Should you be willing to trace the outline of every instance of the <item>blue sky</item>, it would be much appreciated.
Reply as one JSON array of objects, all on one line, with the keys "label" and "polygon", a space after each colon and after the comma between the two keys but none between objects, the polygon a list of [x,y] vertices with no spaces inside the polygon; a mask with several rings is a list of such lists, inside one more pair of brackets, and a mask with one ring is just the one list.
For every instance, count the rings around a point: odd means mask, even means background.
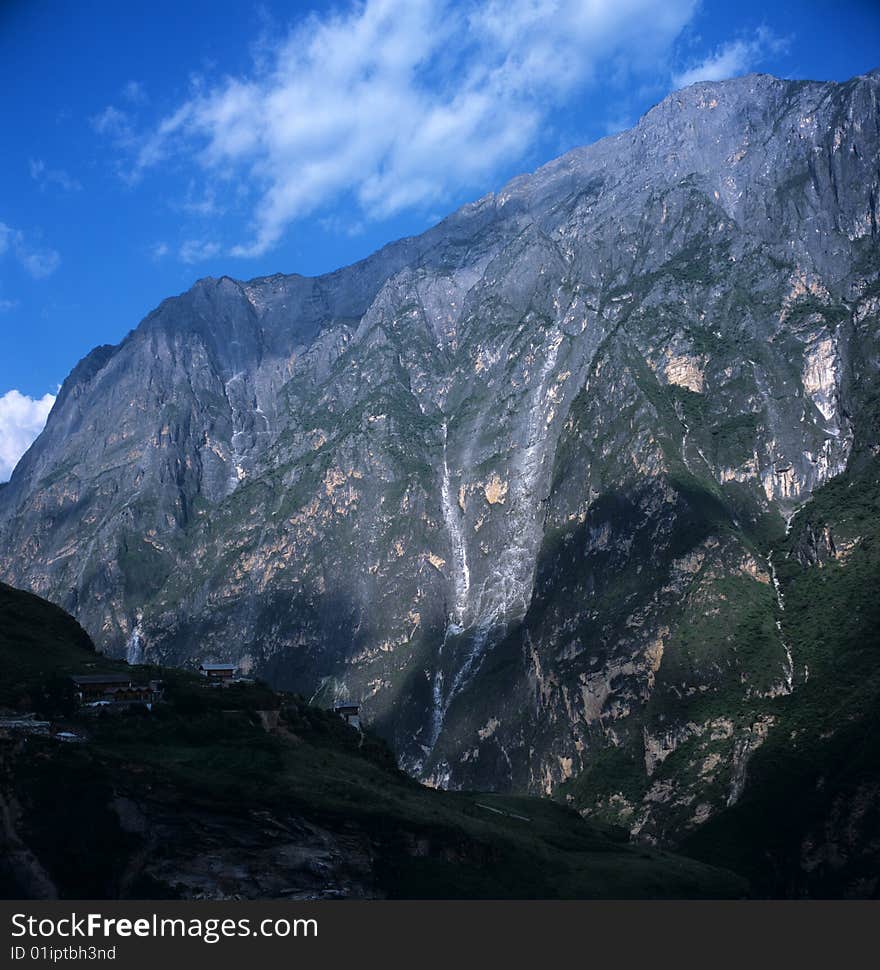
[{"label": "blue sky", "polygon": [[394,238],[420,232],[447,212],[571,148],[628,126],[672,89],[702,78],[717,79],[759,70],[783,76],[842,80],[880,65],[880,5],[872,0],[801,0],[718,2],[712,0],[343,0],[335,4],[158,0],[146,5],[90,0],[5,0],[0,3],[0,115],[3,121],[0,186],[0,482],[43,424],[54,390],[80,358],[98,343],[116,343],[163,298],[186,289],[200,276],[228,274],[242,279],[280,271],[316,274],[352,262]]}]

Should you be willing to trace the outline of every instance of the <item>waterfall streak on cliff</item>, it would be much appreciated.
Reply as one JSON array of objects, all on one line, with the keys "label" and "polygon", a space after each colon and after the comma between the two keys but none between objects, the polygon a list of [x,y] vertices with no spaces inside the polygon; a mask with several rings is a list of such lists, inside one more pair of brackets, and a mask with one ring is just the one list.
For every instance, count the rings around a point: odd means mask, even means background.
[{"label": "waterfall streak on cliff", "polygon": [[428,748],[433,749],[440,734],[451,697],[444,699],[444,678],[441,666],[443,651],[450,637],[461,633],[467,612],[470,589],[470,576],[466,545],[462,528],[459,509],[455,501],[451,485],[447,454],[448,428],[445,419],[442,426],[443,436],[443,452],[441,498],[442,513],[450,540],[454,593],[454,602],[437,656],[432,685],[431,731]]},{"label": "waterfall streak on cliff", "polygon": [[131,665],[135,665],[142,664],[144,660],[143,652],[142,633],[142,614],[139,613],[136,618],[136,622],[132,629],[126,645],[126,661]]},{"label": "waterfall streak on cliff", "polygon": [[548,381],[557,363],[564,335],[556,328],[549,337],[549,350],[537,376],[528,418],[526,446],[515,459],[515,474],[511,479],[509,524],[510,532],[508,545],[496,559],[480,587],[475,606],[476,621],[469,651],[454,677],[445,701],[444,712],[479,668],[493,632],[513,618],[520,617],[527,611],[531,594],[535,564],[534,552],[538,487],[544,467],[543,447],[549,422],[548,409],[550,405]]},{"label": "waterfall streak on cliff", "polygon": [[[784,676],[788,694],[793,690],[794,682],[794,667],[791,649],[783,634],[781,620],[777,619],[775,624],[785,653],[786,661],[784,668]],[[772,584],[775,592],[776,602],[780,613],[785,612],[784,596],[778,579],[773,561],[773,551],[768,554],[768,564],[770,571]]]},{"label": "waterfall streak on cliff", "polygon": [[457,624],[463,624],[467,608],[470,589],[470,574],[466,547],[458,508],[453,495],[450,479],[447,456],[447,422],[443,421],[443,463],[441,497],[443,517],[449,534],[453,560],[452,565],[455,597],[453,615]]}]

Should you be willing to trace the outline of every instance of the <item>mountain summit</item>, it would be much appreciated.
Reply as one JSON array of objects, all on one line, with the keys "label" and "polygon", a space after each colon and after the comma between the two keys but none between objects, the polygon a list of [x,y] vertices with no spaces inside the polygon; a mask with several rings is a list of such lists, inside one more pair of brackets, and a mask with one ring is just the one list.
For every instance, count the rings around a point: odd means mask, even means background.
[{"label": "mountain summit", "polygon": [[[456,212],[421,236],[396,242],[357,264],[318,278],[205,279],[156,308],[120,345],[93,350],[66,379],[45,429],[0,493],[0,580],[35,591],[71,611],[104,650],[130,660],[182,665],[223,659],[309,697],[356,700],[411,772],[435,784],[569,793],[649,838],[673,840],[740,799],[750,759],[780,719],[775,707],[817,674],[785,629],[783,547],[792,562],[799,510],[829,480],[869,469],[878,452],[878,196],[880,192],[880,75],[876,71],[841,84],[780,80],[763,74],[692,86],[658,103],[633,129],[575,150]],[[814,534],[798,547],[829,550],[828,540]]]}]

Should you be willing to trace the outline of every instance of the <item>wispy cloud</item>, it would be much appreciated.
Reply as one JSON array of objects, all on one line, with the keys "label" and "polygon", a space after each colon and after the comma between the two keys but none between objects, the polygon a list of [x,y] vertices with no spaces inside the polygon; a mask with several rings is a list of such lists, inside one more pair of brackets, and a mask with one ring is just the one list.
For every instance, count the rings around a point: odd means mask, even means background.
[{"label": "wispy cloud", "polygon": [[751,38],[740,38],[727,43],[719,47],[701,62],[674,76],[673,83],[676,88],[681,88],[700,81],[718,81],[744,74],[760,66],[768,56],[784,51],[788,46],[789,40],[778,36],[763,26],[757,30]]},{"label": "wispy cloud", "polygon": [[[693,14],[698,0],[478,0],[464,5],[445,0],[366,0],[330,14],[313,14],[290,29],[267,34],[255,48],[254,64],[249,74],[195,82],[188,98],[148,131],[134,133],[129,113],[111,105],[93,119],[94,129],[137,151],[132,178],[172,158],[191,167],[203,185],[230,192],[241,205],[243,194],[251,216],[249,235],[230,250],[237,256],[256,256],[275,246],[291,223],[344,200],[351,203],[353,221],[385,218],[406,209],[439,205],[459,191],[482,185],[497,171],[524,157],[549,114],[586,85],[612,77],[617,84],[667,61],[674,41]],[[203,259],[213,245],[191,240],[180,248],[181,259]]]},{"label": "wispy cloud", "polygon": [[125,145],[133,143],[134,139],[134,133],[131,120],[127,112],[117,108],[113,105],[108,105],[89,120],[93,129],[99,134],[108,136],[118,143]]},{"label": "wispy cloud", "polygon": [[54,185],[67,192],[78,191],[82,189],[81,183],[70,175],[63,169],[50,169],[42,159],[30,159],[29,164],[30,177],[38,184],[41,190],[45,190],[49,186]]},{"label": "wispy cloud", "polygon": [[203,239],[191,239],[183,242],[178,252],[179,259],[186,264],[193,264],[210,259],[220,254],[222,247],[219,242]]},{"label": "wispy cloud", "polygon": [[109,104],[89,118],[89,123],[95,132],[106,137],[120,148],[134,148],[139,140],[136,131],[138,109],[150,102],[145,88],[139,81],[129,80],[118,94],[118,99],[126,103],[127,107],[121,108],[114,104]]},{"label": "wispy cloud", "polygon": [[123,88],[121,94],[124,99],[130,103],[138,105],[147,103],[149,100],[145,87],[142,83],[135,80],[129,80]]},{"label": "wispy cloud", "polygon": [[53,274],[60,264],[60,255],[56,250],[41,245],[31,236],[0,221],[0,258],[10,254],[33,279],[43,279]]},{"label": "wispy cloud", "polygon": [[55,395],[47,394],[38,399],[34,399],[13,389],[0,396],[0,481],[7,480],[21,457],[44,427],[46,420],[55,400]]},{"label": "wispy cloud", "polygon": [[201,195],[197,194],[202,190],[194,181],[190,180],[186,198],[180,205],[181,209],[188,214],[206,218],[220,215],[225,209],[218,203],[216,191],[211,185],[205,188]]}]

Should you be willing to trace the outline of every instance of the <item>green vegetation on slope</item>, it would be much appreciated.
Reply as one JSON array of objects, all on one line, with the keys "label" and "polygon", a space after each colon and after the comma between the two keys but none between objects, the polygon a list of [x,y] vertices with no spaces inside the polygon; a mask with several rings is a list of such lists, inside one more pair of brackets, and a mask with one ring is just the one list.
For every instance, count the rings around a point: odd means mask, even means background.
[{"label": "green vegetation on slope", "polygon": [[[57,712],[60,695],[66,677],[75,672],[84,672],[101,658],[97,655],[87,634],[66,612],[38,597],[0,583],[0,699],[0,706],[25,711],[38,709]],[[109,661],[103,669],[114,670],[120,667],[119,661]]]},{"label": "green vegetation on slope", "polygon": [[750,762],[746,789],[740,802],[703,826],[684,843],[684,849],[696,857],[738,870],[750,879],[757,892],[769,895],[876,895],[880,890],[880,577],[880,462],[873,460],[860,473],[843,475],[821,489],[796,517],[779,559],[778,573],[785,596],[782,629],[791,649],[798,683],[794,694],[777,699],[775,727]]}]

